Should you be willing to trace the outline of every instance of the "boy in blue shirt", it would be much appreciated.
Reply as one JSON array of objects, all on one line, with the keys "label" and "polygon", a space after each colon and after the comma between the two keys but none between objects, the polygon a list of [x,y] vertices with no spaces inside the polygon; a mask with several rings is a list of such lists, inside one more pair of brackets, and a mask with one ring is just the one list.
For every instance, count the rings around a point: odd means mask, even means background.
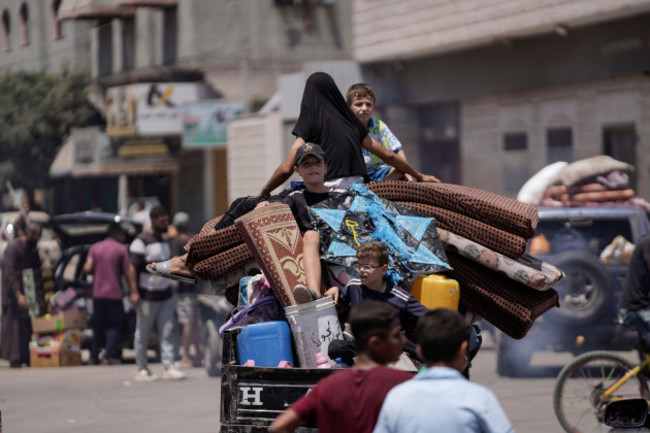
[{"label": "boy in blue shirt", "polygon": [[[370,85],[363,83],[359,83],[351,86],[346,95],[346,101],[354,113],[359,119],[368,129],[368,134],[385,148],[395,153],[405,161],[407,160],[401,144],[397,138],[383,121],[372,117],[377,108],[374,91]],[[367,174],[371,181],[392,180],[398,180],[403,179],[410,180],[414,180],[411,176],[400,171],[384,163],[380,158],[363,148],[362,151],[366,165]]]},{"label": "boy in blue shirt", "polygon": [[[325,294],[334,297],[335,302],[353,306],[364,300],[376,300],[386,302],[396,307],[399,311],[400,324],[408,337],[413,337],[415,333],[415,326],[418,318],[429,310],[418,301],[407,291],[389,281],[384,281],[384,276],[388,270],[388,248],[377,240],[360,244],[356,254],[357,260],[356,268],[359,275],[359,279],[351,279],[341,291],[338,287],[331,287]],[[353,344],[338,340],[330,343],[330,359],[341,357],[346,363],[351,364],[356,350]],[[405,345],[405,350],[415,357],[415,344],[409,340]]]}]

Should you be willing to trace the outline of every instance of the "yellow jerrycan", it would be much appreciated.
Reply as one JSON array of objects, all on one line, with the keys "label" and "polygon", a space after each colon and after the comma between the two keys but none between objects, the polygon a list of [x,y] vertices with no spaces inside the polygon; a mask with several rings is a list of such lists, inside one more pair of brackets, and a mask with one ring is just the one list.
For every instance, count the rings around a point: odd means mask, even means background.
[{"label": "yellow jerrycan", "polygon": [[426,276],[420,276],[415,279],[411,291],[412,295],[422,304],[429,309],[444,308],[456,311],[458,310],[460,295],[459,285],[457,281],[438,274],[433,274]]}]

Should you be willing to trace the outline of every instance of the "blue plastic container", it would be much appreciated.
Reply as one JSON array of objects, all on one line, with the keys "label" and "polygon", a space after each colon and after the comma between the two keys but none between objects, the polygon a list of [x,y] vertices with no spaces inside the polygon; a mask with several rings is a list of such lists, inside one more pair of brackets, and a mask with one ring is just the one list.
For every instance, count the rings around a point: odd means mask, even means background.
[{"label": "blue plastic container", "polygon": [[237,347],[239,363],[243,365],[247,360],[253,360],[258,367],[277,367],[281,361],[288,361],[295,365],[292,354],[291,335],[287,322],[283,321],[273,321],[246,325],[237,337]]}]

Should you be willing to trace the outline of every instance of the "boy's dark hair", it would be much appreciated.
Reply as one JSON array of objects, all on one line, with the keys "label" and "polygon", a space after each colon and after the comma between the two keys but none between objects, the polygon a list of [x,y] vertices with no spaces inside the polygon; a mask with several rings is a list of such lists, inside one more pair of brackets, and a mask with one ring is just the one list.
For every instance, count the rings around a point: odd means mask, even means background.
[{"label": "boy's dark hair", "polygon": [[19,234],[23,234],[26,232],[27,222],[24,216],[22,215],[21,215],[14,221],[13,226],[16,238]]},{"label": "boy's dark hair", "polygon": [[460,314],[452,310],[441,308],[427,312],[419,318],[416,330],[418,339],[422,352],[425,361],[433,363],[439,362],[443,362],[447,363],[453,360],[463,341],[469,340],[469,328]]},{"label": "boy's dark hair", "polygon": [[108,235],[113,237],[116,233],[120,232],[125,233],[125,231],[120,222],[116,221],[111,221],[108,227]]},{"label": "boy's dark hair", "polygon": [[153,220],[159,217],[164,215],[168,215],[167,211],[164,207],[160,205],[155,205],[150,211],[150,219]]},{"label": "boy's dark hair", "polygon": [[361,98],[368,97],[372,99],[373,103],[376,103],[375,93],[371,86],[365,83],[356,83],[351,86],[348,90],[346,96],[347,105],[351,105],[355,98]]},{"label": "boy's dark hair", "polygon": [[359,351],[366,350],[369,339],[373,336],[377,336],[382,339],[387,337],[395,320],[399,320],[399,311],[394,307],[386,302],[371,300],[365,300],[353,306],[350,311],[349,320],[354,338]]},{"label": "boy's dark hair", "polygon": [[361,258],[373,258],[377,259],[379,265],[383,265],[388,264],[388,248],[382,243],[378,241],[370,241],[361,244],[358,249],[356,255],[357,260]]}]

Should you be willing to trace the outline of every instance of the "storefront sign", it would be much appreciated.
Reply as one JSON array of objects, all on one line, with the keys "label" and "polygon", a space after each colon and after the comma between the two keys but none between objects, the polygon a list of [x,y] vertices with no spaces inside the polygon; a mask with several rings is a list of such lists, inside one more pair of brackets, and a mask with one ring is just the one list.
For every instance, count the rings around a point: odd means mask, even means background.
[{"label": "storefront sign", "polygon": [[138,84],[114,87],[107,89],[106,96],[107,136],[112,137],[179,135],[183,134],[182,107],[183,103],[200,101],[202,94],[205,98],[205,86],[201,83],[150,83],[148,84]]},{"label": "storefront sign", "polygon": [[212,102],[188,103],[182,105],[183,119],[183,148],[190,148],[224,147],[227,140],[227,121],[242,114],[244,105],[240,102],[228,102],[210,101]]}]

